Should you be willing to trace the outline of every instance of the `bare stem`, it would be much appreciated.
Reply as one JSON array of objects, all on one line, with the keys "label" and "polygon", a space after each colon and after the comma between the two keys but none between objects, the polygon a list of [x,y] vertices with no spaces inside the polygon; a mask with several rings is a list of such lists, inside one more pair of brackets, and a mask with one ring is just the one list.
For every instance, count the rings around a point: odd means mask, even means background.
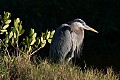
[{"label": "bare stem", "polygon": [[30,57],[41,49],[43,47],[39,47],[38,49],[32,52],[29,56]]},{"label": "bare stem", "polygon": [[5,50],[7,53],[9,58],[11,59],[9,52],[6,45],[5,45],[1,39],[0,40],[5,47],[6,49]]}]

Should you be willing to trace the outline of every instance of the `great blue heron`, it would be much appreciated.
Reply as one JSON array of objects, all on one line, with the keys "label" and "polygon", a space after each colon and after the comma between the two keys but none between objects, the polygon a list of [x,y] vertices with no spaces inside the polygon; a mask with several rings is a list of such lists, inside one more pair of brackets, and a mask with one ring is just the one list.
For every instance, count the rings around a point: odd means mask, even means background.
[{"label": "great blue heron", "polygon": [[81,54],[80,53],[80,49],[83,42],[84,36],[84,29],[93,31],[94,32],[98,33],[97,31],[87,25],[86,24],[83,20],[79,19],[76,19],[72,21],[67,24],[63,24],[57,28],[53,37],[52,42],[50,46],[50,58],[53,62],[57,63],[55,62],[61,62],[66,61],[68,63],[74,56],[75,55]]}]

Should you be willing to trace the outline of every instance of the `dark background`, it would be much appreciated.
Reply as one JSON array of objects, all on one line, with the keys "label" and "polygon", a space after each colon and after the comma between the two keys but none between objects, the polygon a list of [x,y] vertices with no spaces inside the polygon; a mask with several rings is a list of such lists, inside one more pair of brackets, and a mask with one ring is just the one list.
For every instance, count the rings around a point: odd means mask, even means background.
[{"label": "dark background", "polygon": [[[36,32],[40,33],[47,30],[48,29],[50,30],[55,29],[60,25],[63,23],[65,23],[72,20],[76,18],[80,18],[84,20],[88,25],[95,29],[100,33],[98,34],[89,31],[85,31],[84,50],[83,48],[81,59],[78,59],[77,62],[81,64],[84,63],[88,66],[101,67],[99,68],[103,67],[112,66],[113,68],[120,69],[120,38],[119,40],[120,34],[120,0],[50,0],[52,1],[48,0],[0,0],[0,14],[3,14],[4,11],[8,11],[12,13],[12,19],[19,17],[23,22],[23,26],[25,30],[29,32],[29,30],[31,27],[35,29],[37,31]],[[42,54],[44,57],[47,53],[48,55],[49,46],[48,44],[44,49],[41,50],[42,52],[36,54]]]}]

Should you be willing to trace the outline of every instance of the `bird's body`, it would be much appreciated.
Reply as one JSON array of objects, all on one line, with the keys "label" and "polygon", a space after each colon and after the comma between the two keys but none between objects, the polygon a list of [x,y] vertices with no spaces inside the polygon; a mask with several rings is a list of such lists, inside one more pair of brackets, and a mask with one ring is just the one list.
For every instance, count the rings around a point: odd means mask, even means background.
[{"label": "bird's body", "polygon": [[84,28],[82,28],[78,27],[83,25],[81,23],[80,25],[77,21],[77,20],[84,24],[85,26],[86,24],[80,19],[76,19],[74,20],[68,24],[63,24],[57,28],[53,37],[52,42],[50,48],[50,58],[53,62],[57,63],[58,62],[62,62],[66,61],[68,63],[74,56],[75,55],[79,55],[80,53],[80,49],[83,42],[84,36]]}]

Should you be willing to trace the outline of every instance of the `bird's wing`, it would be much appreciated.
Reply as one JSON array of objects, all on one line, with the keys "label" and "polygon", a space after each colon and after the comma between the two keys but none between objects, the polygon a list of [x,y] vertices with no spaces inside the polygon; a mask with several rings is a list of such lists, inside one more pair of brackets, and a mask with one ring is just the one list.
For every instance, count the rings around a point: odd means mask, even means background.
[{"label": "bird's wing", "polygon": [[64,60],[64,59],[70,50],[72,45],[71,40],[71,31],[69,25],[65,24],[62,24],[61,26],[56,29],[58,30],[56,30],[54,35],[52,41],[50,48],[50,56],[54,61],[59,60],[60,61]]}]

